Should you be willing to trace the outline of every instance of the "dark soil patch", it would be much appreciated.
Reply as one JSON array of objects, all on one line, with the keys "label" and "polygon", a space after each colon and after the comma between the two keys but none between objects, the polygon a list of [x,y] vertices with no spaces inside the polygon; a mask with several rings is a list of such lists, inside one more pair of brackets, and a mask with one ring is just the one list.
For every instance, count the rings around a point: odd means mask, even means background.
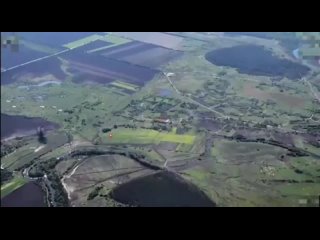
[{"label": "dark soil patch", "polygon": [[30,74],[34,76],[40,76],[48,74],[51,74],[61,81],[63,81],[66,77],[65,73],[61,70],[61,63],[59,59],[55,57],[52,57],[36,62],[5,72],[1,73],[1,85],[4,84],[8,84],[13,83],[19,79],[21,77],[27,74]]},{"label": "dark soil patch", "polygon": [[293,146],[294,144],[293,139],[291,135],[292,134],[286,133],[282,133],[276,132],[272,134],[275,141],[277,141],[283,143],[283,144]]},{"label": "dark soil patch", "polygon": [[97,82],[109,83],[110,81],[119,80],[125,81],[139,86],[143,86],[147,82],[151,80],[159,71],[150,69],[145,67],[142,67],[125,62],[112,59],[106,58],[102,56],[93,54],[81,54],[77,52],[67,52],[63,57],[70,62],[70,68],[78,75],[87,74],[92,75],[86,79],[92,81],[97,81],[97,75],[101,79]]},{"label": "dark soil patch", "polygon": [[201,121],[199,122],[198,127],[202,127],[208,130],[212,131],[216,131],[220,130],[223,126],[224,125],[220,122],[216,120],[205,119],[201,119],[203,120],[199,120]]}]

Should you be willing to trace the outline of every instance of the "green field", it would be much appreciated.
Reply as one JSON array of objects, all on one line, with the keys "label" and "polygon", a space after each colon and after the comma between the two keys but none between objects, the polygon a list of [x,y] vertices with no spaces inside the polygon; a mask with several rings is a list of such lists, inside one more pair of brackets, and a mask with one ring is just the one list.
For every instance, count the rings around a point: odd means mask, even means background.
[{"label": "green field", "polygon": [[131,40],[121,37],[111,34],[106,34],[108,35],[104,36],[104,39],[107,41],[112,43],[116,45],[124,44],[130,42],[131,42]]},{"label": "green field", "polygon": [[[202,189],[216,202],[222,206],[299,206],[299,200],[308,197],[312,197],[315,193],[320,191],[318,175],[320,169],[320,165],[316,160],[311,157],[286,157],[286,150],[278,147],[259,143],[249,143],[232,141],[223,139],[214,140],[214,146],[211,151],[212,157],[210,167],[196,167],[185,171],[185,177]],[[286,161],[281,161],[281,156],[285,157]]]},{"label": "green field", "polygon": [[1,198],[2,198],[9,194],[15,190],[21,187],[28,182],[27,181],[27,180],[23,178],[19,177],[17,177],[15,178],[9,182],[1,186]]},{"label": "green field", "polygon": [[109,134],[105,134],[103,137],[103,141],[107,143],[125,143],[138,144],[159,143],[162,141],[171,142],[176,143],[193,144],[195,137],[194,135],[178,135],[173,133],[165,132],[159,132],[154,130],[146,129],[140,129],[136,130],[119,128],[112,131],[112,139],[108,138]]},{"label": "green field", "polygon": [[287,150],[282,148],[260,143],[239,143],[235,141],[223,140],[217,142],[216,141],[212,150],[212,155],[222,162],[246,162],[251,163],[249,162],[258,163],[265,162],[271,164],[280,159],[280,155],[286,154]]},{"label": "green field", "polygon": [[33,159],[34,149],[36,149],[37,145],[38,144],[29,144],[20,148],[14,152],[6,156],[1,159],[1,163],[4,168],[9,168],[10,170],[14,170],[16,167],[24,164],[27,163]]},{"label": "green field", "polygon": [[[12,153],[6,156],[1,159],[1,163],[4,168],[7,168],[12,171],[26,164],[28,164],[33,160],[42,155],[46,156],[47,153],[49,153],[48,156],[58,156],[62,149],[58,147],[66,143],[68,139],[65,133],[61,132],[55,132],[47,135],[47,144],[43,145],[39,143],[35,137],[26,145],[18,149]],[[55,150],[52,153],[51,150]]]},{"label": "green field", "polygon": [[[111,112],[125,107],[129,102],[127,95],[123,96],[116,93],[107,86],[84,86],[79,84],[75,84],[71,82],[66,82],[59,86],[57,85],[41,87],[32,89],[26,94],[24,89],[19,89],[14,84],[5,87],[1,86],[1,96],[4,101],[1,101],[1,109],[3,113],[15,115],[22,115],[32,117],[38,116],[59,124],[66,129],[72,131],[77,131],[91,139],[96,134],[97,130],[96,123],[103,122],[102,127],[108,124],[117,124]],[[44,100],[39,102],[34,99],[38,96],[45,96]],[[25,99],[16,99],[12,100],[11,96],[23,96]],[[6,102],[7,99],[11,99],[10,103]],[[86,125],[81,124],[83,119]],[[64,112],[66,111],[72,111],[72,113]],[[12,108],[13,104],[17,108]],[[40,108],[41,104],[44,108]]]},{"label": "green field", "polygon": [[21,43],[22,44],[26,47],[32,50],[45,53],[49,54],[53,54],[59,51],[59,49],[57,49],[43,45],[36,43],[28,41],[22,40]]},{"label": "green field", "polygon": [[103,39],[104,37],[100,35],[96,34],[89,36],[72,42],[65,44],[62,46],[69,48],[69,49],[73,49],[79,47],[80,47],[94,41]]},{"label": "green field", "polygon": [[112,82],[110,85],[125,89],[133,91],[137,91],[139,87],[133,84],[128,83],[120,81],[114,81],[116,82]]},{"label": "green field", "polygon": [[107,49],[115,46],[120,45],[131,42],[131,40],[114,35],[110,34],[108,34],[101,39],[107,42],[112,43],[112,45],[110,45],[103,47],[98,48],[88,51],[88,53],[91,53]]}]

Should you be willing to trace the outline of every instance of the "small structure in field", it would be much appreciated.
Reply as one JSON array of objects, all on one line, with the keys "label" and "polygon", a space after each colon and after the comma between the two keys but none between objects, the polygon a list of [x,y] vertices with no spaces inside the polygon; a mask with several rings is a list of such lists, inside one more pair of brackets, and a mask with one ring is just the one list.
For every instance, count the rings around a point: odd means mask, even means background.
[{"label": "small structure in field", "polygon": [[155,120],[154,118],[154,122],[162,123],[166,124],[171,123],[171,120],[169,119],[156,118]]},{"label": "small structure in field", "polygon": [[166,73],[167,78],[168,77],[171,77],[175,75],[174,73],[170,72],[168,73]]}]

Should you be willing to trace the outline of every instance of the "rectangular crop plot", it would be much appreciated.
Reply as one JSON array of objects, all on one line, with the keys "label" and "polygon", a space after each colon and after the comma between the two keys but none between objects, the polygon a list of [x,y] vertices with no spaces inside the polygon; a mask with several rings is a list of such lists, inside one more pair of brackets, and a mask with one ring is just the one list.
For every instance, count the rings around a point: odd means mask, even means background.
[{"label": "rectangular crop plot", "polygon": [[116,143],[147,144],[165,142],[176,143],[193,144],[195,139],[195,135],[178,135],[173,133],[167,132],[159,132],[155,130],[145,129],[140,129],[136,130],[130,129],[119,129],[119,128],[112,131],[112,139],[110,139],[107,134],[103,137],[103,141],[107,141],[109,143]]},{"label": "rectangular crop plot", "polygon": [[139,87],[135,85],[119,81],[114,81],[116,82],[112,82],[111,85],[116,87],[121,88],[132,91],[137,91]]},{"label": "rectangular crop plot", "polygon": [[135,41],[129,43],[107,49],[103,51],[100,51],[100,55],[102,55],[106,57],[124,61],[134,64],[152,68],[156,68],[165,63],[182,55],[183,53],[179,51],[172,50],[167,48],[156,46],[158,45],[144,43]]},{"label": "rectangular crop plot", "polygon": [[80,47],[95,41],[102,39],[103,37],[102,35],[94,34],[95,35],[91,35],[84,38],[80,39],[77,40],[63,45],[63,46],[71,49]]},{"label": "rectangular crop plot", "polygon": [[62,47],[65,44],[94,35],[95,34],[99,34],[104,35],[103,33],[93,32],[19,32],[17,33],[16,33],[22,40],[26,40],[31,41],[37,43],[44,44],[48,46]]},{"label": "rectangular crop plot", "polygon": [[27,181],[27,180],[23,178],[19,177],[17,177],[15,178],[9,182],[1,186],[1,198],[5,197],[6,196],[17,189],[21,187],[28,182]]},{"label": "rectangular crop plot", "polygon": [[152,44],[176,50],[180,50],[182,46],[183,38],[181,37],[170,35],[165,33],[157,32],[117,32],[112,34],[138,41]]},{"label": "rectangular crop plot", "polygon": [[76,51],[83,52],[81,53],[93,51],[97,49],[103,48],[111,46],[113,46],[113,43],[109,42],[99,39],[92,42],[86,44],[77,48]]},{"label": "rectangular crop plot", "polygon": [[119,80],[133,84],[139,86],[143,86],[147,82],[151,80],[159,71],[147,68],[134,65],[126,62],[110,59],[99,55],[91,54],[83,54],[75,52],[69,52],[62,57],[69,62],[69,67],[77,77],[77,75],[86,74],[86,81],[89,81],[103,83],[108,83],[114,81]]}]

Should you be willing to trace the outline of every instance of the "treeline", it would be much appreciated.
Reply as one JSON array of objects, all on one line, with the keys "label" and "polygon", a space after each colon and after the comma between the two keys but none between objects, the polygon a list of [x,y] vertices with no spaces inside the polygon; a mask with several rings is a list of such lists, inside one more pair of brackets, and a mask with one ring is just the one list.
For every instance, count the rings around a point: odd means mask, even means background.
[{"label": "treeline", "polygon": [[100,191],[103,187],[104,186],[97,186],[97,188],[96,186],[92,192],[91,191],[87,198],[87,200],[91,200],[95,198],[97,195],[98,197],[98,195]]},{"label": "treeline", "polygon": [[51,158],[51,159],[42,162],[38,162],[29,173],[30,178],[31,177],[42,177],[46,174],[51,187],[54,191],[53,192],[53,202],[54,200],[56,206],[59,207],[64,207],[69,206],[68,198],[67,194],[64,189],[60,179],[61,177],[55,170],[56,165],[61,161],[55,158]]},{"label": "treeline", "polygon": [[53,172],[48,173],[47,177],[50,182],[51,188],[54,190],[53,199],[55,203],[56,207],[68,207],[69,205],[68,196],[66,192],[56,171],[51,171]]},{"label": "treeline", "polygon": [[35,163],[35,161],[39,159],[39,157],[36,157],[27,163],[19,167],[15,168],[15,171],[20,171],[29,167]]},{"label": "treeline", "polygon": [[38,162],[32,169],[29,173],[29,176],[32,177],[42,177],[45,175],[43,174],[48,174],[53,170],[60,160],[59,160],[55,158],[52,158],[46,161]]},{"label": "treeline", "polygon": [[13,152],[17,149],[27,144],[27,143],[28,142],[19,140],[17,141],[16,141],[12,143],[8,144],[9,143],[1,143],[1,158]]},{"label": "treeline", "polygon": [[95,155],[103,155],[108,154],[112,155],[115,154],[129,157],[137,162],[141,165],[147,168],[154,170],[161,170],[162,168],[156,165],[151,163],[146,159],[144,155],[137,153],[120,151],[112,150],[104,151],[93,149],[89,149],[87,150],[75,150],[75,151],[71,153],[71,157],[79,156],[84,155],[88,156]]},{"label": "treeline", "polygon": [[10,180],[14,177],[13,176],[12,172],[9,171],[5,169],[1,169],[1,185],[5,182]]},{"label": "treeline", "polygon": [[252,139],[248,139],[242,135],[241,134],[237,134],[231,137],[223,136],[228,139],[235,140],[243,142],[257,142],[271,145],[287,149],[290,152],[286,154],[289,156],[297,157],[300,156],[309,156],[308,152],[305,151],[297,148],[295,147],[291,147],[287,146],[282,143],[271,139],[271,140],[266,139],[262,138]]}]

